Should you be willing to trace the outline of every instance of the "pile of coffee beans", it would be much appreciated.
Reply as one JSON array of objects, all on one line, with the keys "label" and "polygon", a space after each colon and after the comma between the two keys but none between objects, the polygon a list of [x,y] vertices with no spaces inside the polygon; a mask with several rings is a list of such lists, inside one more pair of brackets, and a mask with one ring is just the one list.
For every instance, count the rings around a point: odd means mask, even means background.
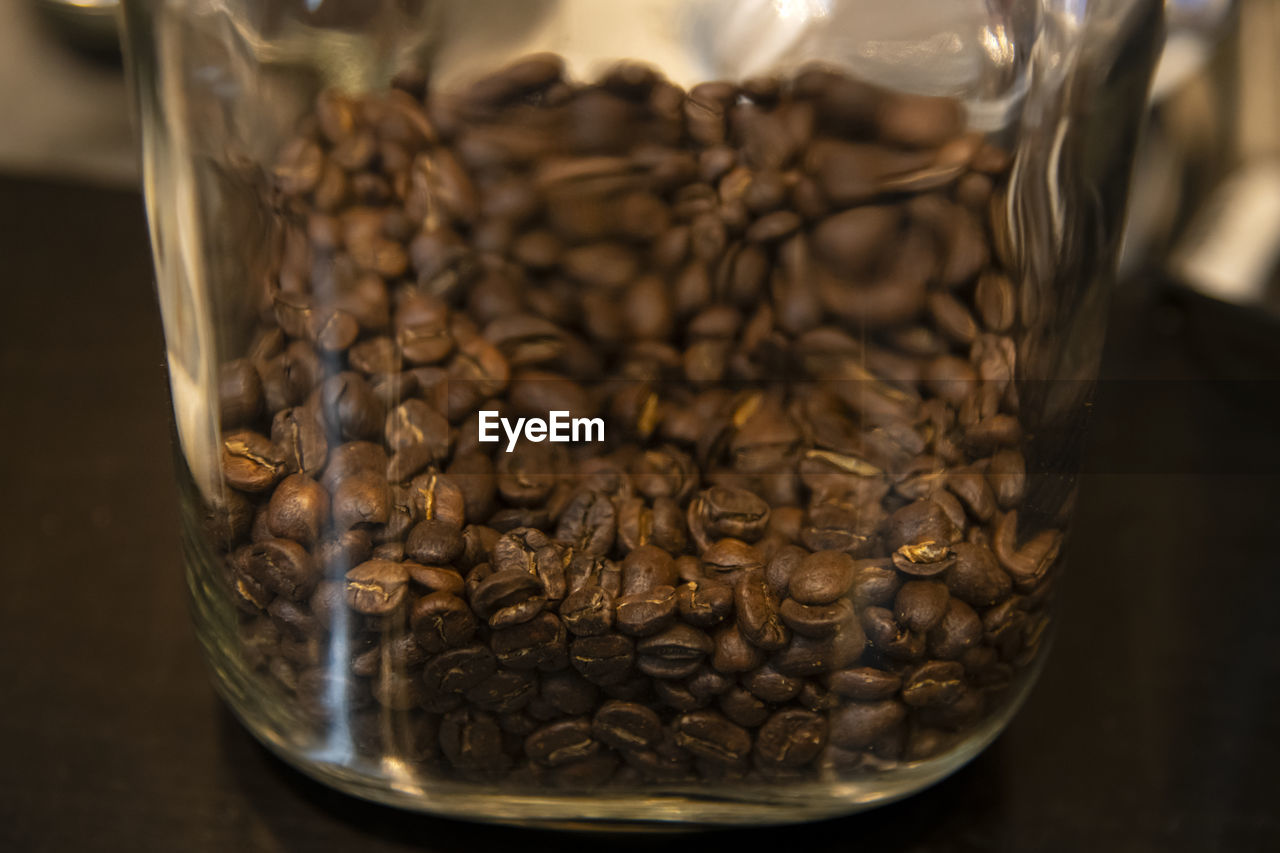
[{"label": "pile of coffee beans", "polygon": [[[209,506],[210,534],[225,557],[228,595],[240,610],[242,660],[306,726],[350,732],[360,755],[395,755],[431,778],[577,786],[828,778],[928,758],[954,746],[996,709],[1040,647],[1061,532],[1030,527],[1017,383],[1018,291],[1007,271],[1000,200],[1010,158],[967,127],[956,100],[888,92],[828,68],[807,68],[789,77],[703,83],[685,91],[645,64],[621,63],[591,85],[569,81],[560,57],[536,54],[460,90],[439,90],[408,74],[382,93],[322,93],[273,172],[268,205],[280,234],[251,342],[221,369],[223,494]],[[603,441],[481,440],[480,411],[515,421],[559,411],[603,422]]]}]

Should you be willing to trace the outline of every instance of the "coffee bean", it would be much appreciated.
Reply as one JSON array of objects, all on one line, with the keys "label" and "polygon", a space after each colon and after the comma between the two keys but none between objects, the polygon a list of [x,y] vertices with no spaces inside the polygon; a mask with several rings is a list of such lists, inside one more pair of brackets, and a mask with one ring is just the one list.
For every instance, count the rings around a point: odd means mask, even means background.
[{"label": "coffee bean", "polygon": [[929,651],[934,657],[942,659],[957,659],[980,642],[983,632],[983,627],[980,617],[968,604],[956,599],[948,601],[947,609],[939,623],[928,633]]},{"label": "coffee bean", "polygon": [[683,584],[676,589],[677,605],[682,619],[692,625],[702,628],[710,628],[716,626],[729,616],[734,607],[734,593],[731,587],[716,581],[699,579],[695,581]]},{"label": "coffee bean", "polygon": [[946,584],[936,581],[913,580],[904,583],[897,593],[894,610],[898,623],[908,630],[916,632],[927,632],[940,622],[946,612],[950,597]]},{"label": "coffee bean", "polygon": [[730,763],[741,761],[749,754],[751,747],[751,737],[746,730],[732,723],[717,712],[711,711],[697,711],[678,716],[673,725],[677,743],[696,757],[719,763]]},{"label": "coffee bean", "polygon": [[820,551],[802,559],[791,574],[788,586],[789,594],[796,602],[806,605],[824,605],[835,601],[845,595],[853,584],[855,576],[855,563],[847,554],[834,551]]},{"label": "coffee bean", "polygon": [[901,725],[906,717],[906,709],[901,702],[890,700],[871,702],[852,702],[832,713],[830,721],[829,739],[834,745],[847,749],[866,749]]},{"label": "coffee bean", "polygon": [[757,568],[744,571],[735,585],[735,607],[737,614],[737,625],[744,638],[760,649],[775,650],[783,648],[790,638],[790,629],[782,622],[779,611],[779,603],[776,596],[765,581],[763,571]]},{"label": "coffee bean", "polygon": [[905,679],[901,690],[903,701],[908,705],[914,707],[932,707],[948,705],[957,700],[964,689],[963,668],[961,664],[951,661],[931,661],[921,665],[910,672]]},{"label": "coffee bean", "polygon": [[574,669],[590,682],[599,685],[614,685],[626,679],[630,673],[635,654],[635,644],[627,637],[617,634],[606,634],[599,636],[582,636],[573,640],[569,649],[569,660]]},{"label": "coffee bean", "polygon": [[758,759],[766,765],[791,768],[803,767],[817,757],[825,746],[827,735],[827,722],[818,714],[796,709],[789,709],[776,712],[762,725],[756,738],[755,753]]},{"label": "coffee bean", "polygon": [[283,471],[285,464],[277,456],[277,449],[269,439],[258,433],[247,430],[238,430],[224,436],[221,453],[223,475],[229,485],[242,491],[254,493],[265,491],[273,486]]},{"label": "coffee bean", "polygon": [[396,611],[405,601],[409,577],[408,572],[401,563],[374,559],[361,564],[346,573],[346,599],[349,606],[360,613],[372,616],[382,616]]},{"label": "coffee bean", "polygon": [[257,417],[263,405],[263,392],[261,380],[257,371],[249,359],[236,359],[223,364],[219,372],[219,381],[218,390],[220,423],[224,429],[251,424]]},{"label": "coffee bean", "polygon": [[831,690],[839,695],[862,701],[872,701],[888,699],[896,695],[902,684],[901,676],[872,667],[859,667],[832,672],[828,678],[828,683]]},{"label": "coffee bean", "polygon": [[267,525],[274,536],[285,539],[291,539],[305,546],[314,545],[329,518],[330,501],[329,496],[322,486],[303,474],[293,474],[281,481],[272,493],[267,510]]},{"label": "coffee bean", "polygon": [[651,588],[647,591],[620,596],[617,600],[615,622],[619,631],[630,636],[641,637],[654,634],[664,629],[674,620],[678,604],[674,588],[668,584]]}]

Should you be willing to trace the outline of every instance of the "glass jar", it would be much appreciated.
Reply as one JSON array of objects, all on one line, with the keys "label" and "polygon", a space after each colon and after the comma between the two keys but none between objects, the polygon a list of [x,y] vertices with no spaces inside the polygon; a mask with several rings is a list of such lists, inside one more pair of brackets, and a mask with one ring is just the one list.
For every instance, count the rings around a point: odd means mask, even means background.
[{"label": "glass jar", "polygon": [[470,819],[600,826],[786,822],[851,812],[909,794],[956,770],[999,734],[1035,679],[1046,645],[1139,111],[1161,29],[1158,2],[823,0],[440,0],[135,0],[126,3],[127,40],[143,123],[145,179],[177,425],[186,564],[196,624],[220,692],[251,733],[292,764],[339,789],[387,803]]}]

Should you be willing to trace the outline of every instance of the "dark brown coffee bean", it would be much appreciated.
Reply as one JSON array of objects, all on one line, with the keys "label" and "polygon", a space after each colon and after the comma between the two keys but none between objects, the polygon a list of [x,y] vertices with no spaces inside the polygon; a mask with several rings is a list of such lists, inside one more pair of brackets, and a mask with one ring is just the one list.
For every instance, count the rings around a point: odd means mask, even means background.
[{"label": "dark brown coffee bean", "polygon": [[492,714],[478,710],[460,709],[446,713],[439,726],[439,740],[441,751],[453,766],[461,770],[500,771],[510,767],[512,758],[503,750],[502,732]]},{"label": "dark brown coffee bean", "polygon": [[682,619],[692,625],[702,628],[710,628],[719,624],[731,614],[733,609],[734,596],[732,587],[712,580],[699,579],[682,585],[676,591],[678,609]]},{"label": "dark brown coffee bean", "polygon": [[870,607],[860,614],[861,622],[867,638],[874,647],[890,657],[899,660],[915,660],[923,655],[926,645],[925,635],[904,629],[898,624],[892,612],[882,607]]},{"label": "dark brown coffee bean", "polygon": [[605,556],[612,548],[616,531],[616,513],[613,502],[600,492],[584,491],[578,493],[561,514],[555,536],[557,540],[573,543],[578,550],[593,556]]},{"label": "dark brown coffee bean", "polygon": [[742,685],[757,697],[768,703],[779,704],[789,701],[797,696],[803,685],[800,678],[783,674],[771,665],[765,664],[742,677]]},{"label": "dark brown coffee bean", "polygon": [[813,248],[818,257],[830,265],[833,271],[845,276],[856,276],[867,270],[875,261],[883,247],[890,242],[900,220],[900,215],[895,208],[866,206],[849,209],[825,219],[813,232]]},{"label": "dark brown coffee bean", "polygon": [[856,630],[855,613],[852,603],[847,599],[839,599],[830,604],[820,605],[804,605],[791,598],[782,601],[779,610],[781,618],[792,631],[802,636],[813,638],[831,637],[851,626]]},{"label": "dark brown coffee bean", "polygon": [[424,678],[429,691],[463,693],[480,684],[496,672],[497,663],[491,651],[486,646],[474,645],[444,651],[430,658],[424,668]]},{"label": "dark brown coffee bean", "polygon": [[582,636],[573,640],[569,648],[569,660],[574,669],[590,682],[599,685],[615,685],[625,680],[631,674],[635,651],[634,643],[627,637],[617,634],[607,634],[599,636]]},{"label": "dark brown coffee bean", "polygon": [[495,543],[492,554],[495,568],[501,570],[520,570],[535,575],[541,582],[548,601],[561,601],[567,592],[563,561],[554,543],[541,531],[521,526],[507,533]]},{"label": "dark brown coffee bean", "polygon": [[896,695],[902,684],[901,676],[871,667],[859,667],[834,672],[829,675],[827,683],[832,691],[842,696],[861,701],[872,701],[888,699]]},{"label": "dark brown coffee bean", "polygon": [[770,509],[769,505],[757,495],[744,489],[733,489],[715,486],[700,493],[691,501],[688,512],[688,524],[697,542],[701,538],[704,549],[716,540],[728,537],[753,543],[762,536],[768,524]]},{"label": "dark brown coffee bean", "polygon": [[461,530],[455,525],[439,519],[427,519],[419,523],[411,530],[405,543],[406,552],[413,560],[425,564],[441,565],[451,563],[461,556],[465,545]]},{"label": "dark brown coffee bean", "polygon": [[319,579],[317,566],[305,549],[297,543],[286,539],[268,539],[254,544],[245,551],[242,559],[236,561],[236,574],[244,598],[266,607],[270,592],[294,601],[303,601],[312,594]]},{"label": "dark brown coffee bean", "polygon": [[664,629],[674,620],[677,608],[677,600],[674,588],[668,585],[654,587],[647,591],[620,596],[617,600],[615,622],[618,630],[630,636],[641,637],[654,634]]},{"label": "dark brown coffee bean", "polygon": [[271,441],[286,471],[314,477],[324,469],[328,454],[328,444],[320,424],[305,407],[293,407],[277,412],[273,417],[271,429]]},{"label": "dark brown coffee bean", "polygon": [[1006,598],[1012,590],[1012,581],[999,564],[994,554],[987,547],[965,543],[957,543],[953,548],[956,558],[955,564],[945,575],[947,586],[951,593],[961,600],[976,607],[988,607]]},{"label": "dark brown coffee bean", "polygon": [[560,606],[558,611],[568,630],[577,636],[591,636],[605,634],[613,627],[615,598],[606,590],[598,586],[587,586],[568,594]]},{"label": "dark brown coffee bean", "polygon": [[362,471],[341,478],[333,488],[332,507],[333,523],[338,531],[346,530],[358,525],[365,526],[385,524],[391,518],[392,498],[389,486],[382,474]]},{"label": "dark brown coffee bean", "polygon": [[524,744],[525,755],[542,766],[555,767],[585,759],[597,752],[601,746],[593,739],[591,723],[588,719],[580,718],[552,723],[537,730],[526,738]]},{"label": "dark brown coffee bean", "polygon": [[698,669],[703,659],[713,651],[714,644],[710,636],[689,625],[678,623],[658,634],[646,637],[637,643],[637,668],[646,674],[658,678],[682,678],[690,675]]},{"label": "dark brown coffee bean", "polygon": [[1018,451],[1010,449],[997,450],[989,460],[986,471],[986,475],[1000,507],[1007,510],[1016,507],[1021,501],[1026,491],[1026,472],[1024,456]]},{"label": "dark brown coffee bean", "polygon": [[830,721],[829,739],[833,744],[845,749],[866,749],[902,725],[906,717],[906,707],[898,701],[886,700],[875,702],[852,702],[832,713]]},{"label": "dark brown coffee bean", "polygon": [[596,739],[619,750],[626,751],[646,749],[657,743],[662,734],[662,724],[657,714],[649,708],[636,703],[611,700],[601,705],[592,719],[591,732]]},{"label": "dark brown coffee bean", "polygon": [[844,553],[833,551],[820,551],[803,558],[790,575],[788,587],[790,596],[800,604],[809,605],[824,605],[835,601],[845,595],[852,587],[855,577],[855,565],[853,559]]},{"label": "dark brown coffee bean", "polygon": [[277,456],[277,449],[268,438],[250,430],[237,430],[224,436],[221,450],[222,472],[228,485],[245,492],[262,492],[272,487],[283,472],[286,464]]},{"label": "dark brown coffee bean", "polygon": [[678,581],[673,560],[669,554],[656,546],[645,545],[632,550],[621,563],[622,579],[622,592],[626,595],[641,593],[661,587],[674,586]]},{"label": "dark brown coffee bean", "polygon": [[959,659],[970,649],[976,646],[982,640],[983,628],[981,619],[971,607],[959,600],[952,598],[942,619],[928,634],[929,653],[936,658],[950,660]]},{"label": "dark brown coffee bean", "polygon": [[535,698],[537,690],[537,679],[532,673],[507,669],[499,669],[480,682],[466,689],[465,696],[467,701],[486,711],[508,714],[518,711],[530,705]]},{"label": "dark brown coffee bean", "polygon": [[[535,668],[550,670],[566,663],[566,632],[563,624],[554,614],[544,612],[530,621],[496,630],[491,635],[491,647],[500,662],[513,669],[526,670]],[[582,674],[590,680],[586,673]]]},{"label": "dark brown coffee bean", "polygon": [[790,631],[782,621],[778,610],[779,601],[765,581],[763,571],[757,567],[743,571],[735,585],[735,604],[738,628],[749,642],[763,650],[775,650],[783,648],[790,638]]},{"label": "dark brown coffee bean", "polygon": [[219,372],[218,392],[220,423],[224,429],[251,424],[259,415],[263,402],[263,392],[261,380],[257,371],[249,359],[236,359],[223,364]]},{"label": "dark brown coffee bean", "polygon": [[280,538],[294,540],[306,546],[313,546],[329,519],[330,501],[329,496],[322,486],[303,474],[293,474],[281,481],[272,493],[267,510],[267,525],[273,535]]},{"label": "dark brown coffee bean", "polygon": [[773,714],[761,727],[756,737],[755,752],[757,759],[766,765],[776,767],[797,768],[802,767],[814,760],[821,752],[826,743],[827,723],[820,715],[811,712],[795,709],[786,709]]},{"label": "dark brown coffee bean", "polygon": [[331,377],[324,382],[321,388],[320,404],[324,419],[332,433],[346,440],[371,439],[380,435],[383,426],[384,412],[382,404],[372,392],[368,384],[360,374],[352,372],[343,372]]},{"label": "dark brown coffee bean", "polygon": [[504,569],[490,574],[476,585],[470,597],[470,602],[477,615],[485,619],[489,619],[503,610],[528,601],[536,600],[539,611],[546,602],[543,584],[535,574],[521,569]]},{"label": "dark brown coffee bean", "polygon": [[938,581],[911,580],[903,584],[896,597],[894,610],[898,623],[908,630],[915,632],[927,632],[940,622],[946,612],[950,596],[947,585]]},{"label": "dark brown coffee bean", "polygon": [[918,708],[943,706],[951,704],[958,699],[965,688],[963,667],[960,663],[952,661],[931,661],[921,665],[910,672],[905,679],[902,688],[902,698],[907,705]]},{"label": "dark brown coffee bean", "polygon": [[715,711],[696,711],[678,716],[673,725],[677,744],[697,757],[717,763],[733,763],[745,759],[751,750],[751,737],[747,731],[731,722]]},{"label": "dark brown coffee bean", "polygon": [[408,572],[401,563],[384,560],[370,560],[355,567],[346,573],[346,599],[349,606],[360,613],[373,616],[382,616],[396,611],[405,601],[409,577]]}]

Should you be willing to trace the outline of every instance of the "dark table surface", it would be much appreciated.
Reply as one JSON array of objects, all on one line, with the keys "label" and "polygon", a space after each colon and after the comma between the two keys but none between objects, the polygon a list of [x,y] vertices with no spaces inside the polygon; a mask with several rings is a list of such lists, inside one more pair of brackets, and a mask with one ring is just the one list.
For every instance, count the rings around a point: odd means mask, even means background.
[{"label": "dark table surface", "polygon": [[[140,198],[136,195],[0,178],[0,579],[0,851],[228,851],[553,849],[582,844],[584,837],[473,825],[399,812],[333,793],[286,767],[254,742],[215,698],[188,619],[178,542],[164,355]],[[1280,848],[1280,460],[1277,405],[1280,335],[1251,318],[1170,297],[1162,289],[1132,284],[1117,297],[1061,606],[1059,634],[1043,678],[1021,713],[993,746],[955,776],[911,799],[861,815],[804,826],[694,836],[610,838],[610,847],[740,845],[759,840],[770,849],[947,851],[1276,850]]]}]

